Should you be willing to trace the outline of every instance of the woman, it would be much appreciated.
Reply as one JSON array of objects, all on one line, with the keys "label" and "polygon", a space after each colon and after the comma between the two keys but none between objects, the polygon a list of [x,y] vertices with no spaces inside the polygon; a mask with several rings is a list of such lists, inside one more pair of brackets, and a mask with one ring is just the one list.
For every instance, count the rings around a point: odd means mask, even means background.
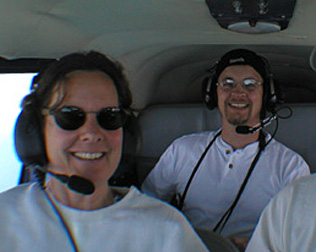
[{"label": "woman", "polygon": [[36,167],[38,175],[38,183],[22,185],[0,194],[1,209],[0,214],[1,223],[0,232],[0,251],[139,251],[208,251],[183,216],[171,207],[159,201],[143,195],[135,188],[113,188],[107,183],[119,164],[122,147],[122,127],[128,118],[132,101],[130,91],[120,65],[97,52],[71,54],[56,61],[35,79],[32,91],[23,101],[23,110],[18,120],[16,131],[16,147],[19,155],[25,165]]}]

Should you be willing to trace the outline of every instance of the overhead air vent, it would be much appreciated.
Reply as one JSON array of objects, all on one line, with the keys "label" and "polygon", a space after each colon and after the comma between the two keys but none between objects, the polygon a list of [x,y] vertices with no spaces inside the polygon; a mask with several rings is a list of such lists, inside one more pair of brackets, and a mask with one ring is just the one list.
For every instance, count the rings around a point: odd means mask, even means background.
[{"label": "overhead air vent", "polygon": [[259,34],[275,32],[283,30],[287,28],[290,20],[292,18],[296,2],[296,0],[223,0],[205,0],[208,6],[211,14],[217,21],[221,27],[230,30],[243,33]]}]

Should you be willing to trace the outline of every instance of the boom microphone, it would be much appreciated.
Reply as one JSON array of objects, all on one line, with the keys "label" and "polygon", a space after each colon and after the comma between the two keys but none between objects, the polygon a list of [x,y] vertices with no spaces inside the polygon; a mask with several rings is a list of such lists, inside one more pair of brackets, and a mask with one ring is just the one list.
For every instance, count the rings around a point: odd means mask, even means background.
[{"label": "boom microphone", "polygon": [[237,126],[236,128],[236,132],[240,134],[248,134],[253,133],[253,131],[252,133],[253,129],[252,127],[243,125],[244,126]]},{"label": "boom microphone", "polygon": [[75,175],[67,176],[69,175],[55,173],[53,172],[44,170],[43,168],[38,165],[35,165],[35,168],[43,172],[48,173],[50,174],[61,182],[65,184],[70,189],[78,193],[84,194],[85,195],[89,195],[93,193],[95,189],[94,184],[90,181],[82,177]]},{"label": "boom microphone", "polygon": [[258,124],[252,127],[243,125],[244,126],[237,126],[236,128],[236,132],[240,134],[251,134],[265,127],[271,123],[271,122],[277,118],[277,117],[278,116],[274,115],[270,117],[268,117],[263,120]]},{"label": "boom microphone", "polygon": [[63,183],[67,185],[68,188],[79,193],[86,194],[84,195],[89,195],[93,193],[95,189],[93,183],[90,181],[82,177],[75,175],[70,176],[62,174],[58,174],[47,171],[49,173]]}]

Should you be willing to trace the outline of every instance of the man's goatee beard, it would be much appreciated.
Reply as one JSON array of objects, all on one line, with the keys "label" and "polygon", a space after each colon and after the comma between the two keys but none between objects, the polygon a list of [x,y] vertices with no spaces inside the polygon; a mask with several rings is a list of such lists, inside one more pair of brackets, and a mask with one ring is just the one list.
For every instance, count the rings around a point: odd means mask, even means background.
[{"label": "man's goatee beard", "polygon": [[234,126],[238,126],[247,124],[247,123],[249,120],[249,116],[245,117],[241,117],[235,118],[237,117],[233,118],[229,118],[228,114],[226,117],[227,117],[227,121],[232,125]]}]

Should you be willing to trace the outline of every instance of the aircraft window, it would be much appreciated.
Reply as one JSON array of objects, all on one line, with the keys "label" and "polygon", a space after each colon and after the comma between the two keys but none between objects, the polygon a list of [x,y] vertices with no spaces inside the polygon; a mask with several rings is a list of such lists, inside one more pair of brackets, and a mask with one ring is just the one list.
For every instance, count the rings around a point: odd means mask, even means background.
[{"label": "aircraft window", "polygon": [[8,189],[18,184],[20,176],[22,164],[19,160],[15,152],[14,145],[14,138],[13,138],[15,122],[17,117],[21,110],[20,106],[22,98],[29,92],[29,90],[32,78],[35,74],[31,74],[0,74],[0,85],[1,89],[0,96],[0,113],[1,117],[0,124],[0,149],[1,153],[0,164],[0,192]]}]

